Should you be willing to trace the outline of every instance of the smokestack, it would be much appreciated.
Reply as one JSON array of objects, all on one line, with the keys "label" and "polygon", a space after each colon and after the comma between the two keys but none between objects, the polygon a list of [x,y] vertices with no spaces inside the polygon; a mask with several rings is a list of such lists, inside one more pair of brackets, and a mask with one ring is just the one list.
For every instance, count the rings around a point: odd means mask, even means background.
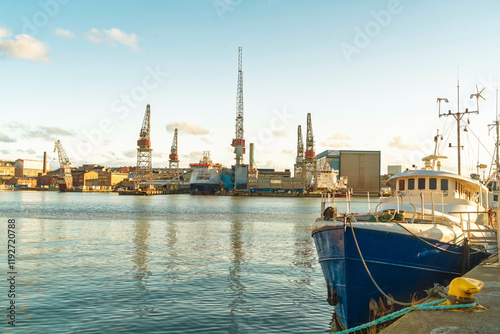
[{"label": "smokestack", "polygon": [[45,150],[43,160],[43,174],[46,174],[47,168],[47,153]]},{"label": "smokestack", "polygon": [[254,169],[254,143],[250,143],[250,147],[249,162],[249,169],[252,170]]}]

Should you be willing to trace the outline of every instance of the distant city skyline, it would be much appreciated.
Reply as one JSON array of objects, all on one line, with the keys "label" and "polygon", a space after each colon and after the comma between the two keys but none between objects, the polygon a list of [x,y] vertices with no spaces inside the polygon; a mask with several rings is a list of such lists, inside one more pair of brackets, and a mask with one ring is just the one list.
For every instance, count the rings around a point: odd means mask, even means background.
[{"label": "distant city skyline", "polygon": [[[193,1],[111,1],[91,3],[75,0],[0,2],[0,65],[2,71],[0,109],[0,160],[42,159],[45,150],[53,161],[54,142],[60,139],[74,167],[91,162],[113,167],[136,165],[136,144],[147,104],[151,105],[151,133],[154,168],[167,167],[174,129],[179,128],[179,156],[181,168],[199,160],[203,151],[210,150],[212,160],[227,166],[234,164],[233,149],[230,145],[235,133],[237,68],[237,47],[243,46],[245,136],[248,156],[249,143],[255,143],[255,159],[257,168],[294,169],[297,126],[301,124],[304,137],[307,113],[311,113],[317,154],[327,149],[382,151],[382,173],[387,172],[387,165],[422,166],[421,158],[434,152],[433,137],[438,129],[445,135],[441,147],[456,146],[456,126],[450,117],[438,118],[436,99],[446,97],[450,103],[442,105],[443,110],[457,110],[457,68],[460,67],[460,109],[476,110],[476,101],[469,96],[484,87],[485,101],[480,100],[480,113],[464,119],[462,174],[476,172],[477,163],[490,164],[495,141],[487,126],[495,119],[495,96],[500,68],[500,23],[496,17],[500,10],[500,3],[489,1],[334,1],[294,2],[278,0],[246,1],[215,0]],[[456,149],[446,147],[441,153],[449,157],[442,169],[456,171]]]}]

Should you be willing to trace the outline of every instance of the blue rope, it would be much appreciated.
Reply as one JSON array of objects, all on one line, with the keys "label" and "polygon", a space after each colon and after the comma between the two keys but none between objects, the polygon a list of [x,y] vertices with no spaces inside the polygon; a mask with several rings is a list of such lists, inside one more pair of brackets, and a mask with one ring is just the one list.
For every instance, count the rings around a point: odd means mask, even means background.
[{"label": "blue rope", "polygon": [[352,333],[372,326],[381,324],[387,321],[395,319],[413,310],[433,310],[454,309],[467,308],[476,306],[476,303],[465,304],[445,305],[436,305],[446,301],[446,299],[442,299],[437,301],[421,304],[420,304],[405,308],[399,311],[395,312],[373,321],[353,328],[338,332],[333,334],[343,334]]}]

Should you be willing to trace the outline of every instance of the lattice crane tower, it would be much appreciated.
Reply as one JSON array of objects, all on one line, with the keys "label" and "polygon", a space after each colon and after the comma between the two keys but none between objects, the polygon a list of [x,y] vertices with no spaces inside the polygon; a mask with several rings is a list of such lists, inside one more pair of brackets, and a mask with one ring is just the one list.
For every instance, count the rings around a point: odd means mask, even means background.
[{"label": "lattice crane tower", "polygon": [[305,172],[304,165],[304,149],[301,129],[301,125],[298,125],[297,136],[297,153],[296,162],[294,166],[294,177],[304,177],[304,170]]},{"label": "lattice crane tower", "polygon": [[135,189],[139,189],[141,181],[147,181],[149,185],[149,189],[152,189],[152,153],[150,135],[150,106],[148,103],[146,110],[142,126],[137,144],[137,163],[135,180],[134,185]]},{"label": "lattice crane tower", "polygon": [[175,173],[176,178],[179,174],[179,169],[178,148],[178,129],[176,128],[174,132],[174,135],[172,144],[171,148],[171,152],[169,156],[169,172],[171,173]]},{"label": "lattice crane tower", "polygon": [[[315,155],[314,146],[314,139],[313,134],[311,117],[311,113],[307,113],[307,125],[306,144],[306,148],[304,160],[304,165],[305,173],[308,178],[313,178],[316,183],[317,175],[317,160]],[[316,187],[313,185],[313,189]]]},{"label": "lattice crane tower", "polygon": [[236,125],[235,138],[232,142],[232,146],[234,147],[235,159],[236,160],[235,165],[239,166],[243,164],[243,154],[245,154],[244,125],[243,124],[244,119],[243,96],[243,82],[242,59],[242,47],[238,47],[238,78],[237,89],[236,108]]},{"label": "lattice crane tower", "polygon": [[64,171],[69,168],[70,168],[71,163],[59,139],[55,143],[54,151],[55,153],[57,149],[60,168]]},{"label": "lattice crane tower", "polygon": [[72,187],[72,180],[71,169],[70,167],[71,163],[59,139],[55,142],[54,153],[57,149],[60,168],[59,170],[58,185],[60,190],[65,190]]}]

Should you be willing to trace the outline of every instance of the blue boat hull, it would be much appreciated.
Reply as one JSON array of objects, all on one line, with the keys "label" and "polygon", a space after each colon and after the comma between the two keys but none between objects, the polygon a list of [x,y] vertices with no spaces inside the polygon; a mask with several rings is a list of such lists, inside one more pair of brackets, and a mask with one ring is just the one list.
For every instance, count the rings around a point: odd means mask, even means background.
[{"label": "blue boat hull", "polygon": [[[452,279],[461,275],[463,266],[463,256],[442,251],[424,243],[413,236],[367,229],[355,228],[355,233],[361,252],[374,279],[380,287],[386,294],[390,294],[398,301],[409,302],[414,298],[418,299],[426,295],[424,290],[431,288],[437,283],[447,286]],[[316,246],[321,267],[330,292],[334,297],[335,311],[339,319],[346,328],[351,328],[373,320],[369,305],[371,298],[377,302],[382,295],[375,286],[369,276],[362,262],[351,231],[350,226],[343,226],[328,227],[314,232],[313,236]],[[469,255],[471,269],[490,254],[483,252]],[[430,243],[451,251],[462,253],[463,247],[442,243],[427,239]]]}]

